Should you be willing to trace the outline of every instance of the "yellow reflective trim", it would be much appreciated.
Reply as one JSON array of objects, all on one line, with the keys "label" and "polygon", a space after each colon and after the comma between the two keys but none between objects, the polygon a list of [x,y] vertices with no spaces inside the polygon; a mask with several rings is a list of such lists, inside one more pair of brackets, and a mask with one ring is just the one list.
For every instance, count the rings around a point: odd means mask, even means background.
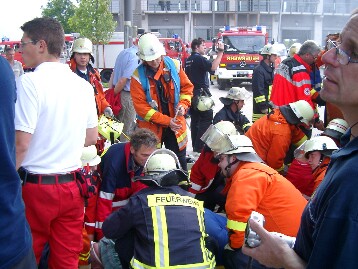
[{"label": "yellow reflective trim", "polygon": [[251,123],[246,123],[248,124],[245,124],[242,126],[243,128],[244,129],[249,126],[253,126],[252,125]]},{"label": "yellow reflective trim", "polygon": [[166,217],[165,211],[164,207],[159,207],[160,214],[161,218],[160,217],[161,223],[161,227],[162,241],[160,245],[161,250],[163,254],[164,260],[163,262],[162,260],[163,265],[165,268],[169,267],[169,248],[168,235],[168,231]]},{"label": "yellow reflective trim", "polygon": [[316,91],[313,87],[310,92],[311,96],[315,94],[316,92]]},{"label": "yellow reflective trim", "polygon": [[191,96],[190,95],[182,94],[180,96],[180,100],[184,100],[183,99],[191,101]]},{"label": "yellow reflective trim", "polygon": [[[214,269],[216,264],[214,257],[211,261],[207,262],[191,264],[179,265],[165,267],[165,269]],[[156,269],[160,267],[150,266],[145,264],[141,262],[136,259],[132,258],[131,263],[132,268],[139,269]]]},{"label": "yellow reflective trim", "polygon": [[252,121],[254,122],[261,118],[262,117],[266,115],[267,114],[253,114],[252,118],[253,120]]},{"label": "yellow reflective trim", "polygon": [[284,170],[285,166],[285,164],[284,164],[279,168],[275,170],[278,172],[280,172]]},{"label": "yellow reflective trim", "polygon": [[306,134],[302,139],[295,143],[294,146],[298,146],[297,147],[304,143],[307,139],[307,138]]},{"label": "yellow reflective trim", "polygon": [[247,224],[246,222],[241,222],[228,219],[227,222],[227,228],[232,230],[241,231],[245,231]]},{"label": "yellow reflective trim", "polygon": [[154,194],[152,195],[148,195],[148,206],[150,207],[165,206],[187,206],[196,208],[203,211],[203,202],[191,197],[187,196],[183,196],[176,194]]},{"label": "yellow reflective trim", "polygon": [[151,118],[156,112],[156,109],[155,111],[152,107],[152,109],[150,109],[147,113],[144,118],[144,120],[149,122]]},{"label": "yellow reflective trim", "polygon": [[254,99],[256,103],[260,103],[266,101],[266,99],[264,95],[256,97]]},{"label": "yellow reflective trim", "polygon": [[157,220],[157,215],[156,208],[154,207],[151,208],[153,226],[153,230],[154,246],[155,264],[160,264],[160,253],[158,241],[159,237],[159,232]]}]

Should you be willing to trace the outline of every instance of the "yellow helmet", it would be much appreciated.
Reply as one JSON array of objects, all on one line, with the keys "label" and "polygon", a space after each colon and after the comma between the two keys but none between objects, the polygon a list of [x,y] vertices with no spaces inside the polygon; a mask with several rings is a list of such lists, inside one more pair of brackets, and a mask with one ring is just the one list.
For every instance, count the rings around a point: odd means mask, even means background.
[{"label": "yellow helmet", "polygon": [[151,33],[146,33],[139,38],[138,43],[138,55],[142,60],[147,61],[151,61],[156,59],[163,55],[166,55],[166,53],[163,45],[155,35]]},{"label": "yellow helmet", "polygon": [[72,46],[72,55],[74,52],[81,53],[87,53],[92,54],[93,46],[91,41],[87,38],[79,38],[75,40]]},{"label": "yellow helmet", "polygon": [[302,46],[301,43],[294,43],[290,46],[289,51],[288,53],[289,57],[293,57],[296,53],[297,54],[301,46]]}]

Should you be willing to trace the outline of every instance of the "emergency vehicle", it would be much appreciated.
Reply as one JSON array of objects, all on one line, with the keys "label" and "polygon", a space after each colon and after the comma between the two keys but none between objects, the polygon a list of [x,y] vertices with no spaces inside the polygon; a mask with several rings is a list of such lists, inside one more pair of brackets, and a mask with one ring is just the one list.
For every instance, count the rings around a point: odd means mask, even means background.
[{"label": "emergency vehicle", "polygon": [[[108,82],[113,71],[115,64],[116,59],[118,55],[124,48],[124,32],[114,32],[108,44],[93,44],[93,55],[95,59],[94,67],[98,68],[103,82]],[[167,38],[157,37],[162,42],[165,49],[167,55],[172,58],[180,60],[183,65],[186,59],[191,55],[188,52],[188,46],[183,42],[181,38],[175,35],[171,38]],[[97,45],[98,47],[98,56],[97,53]]]},{"label": "emergency vehicle", "polygon": [[225,44],[224,53],[221,61],[216,73],[220,90],[224,90],[227,88],[240,85],[243,81],[251,81],[253,70],[259,63],[262,58],[260,55],[260,51],[264,45],[268,44],[268,34],[266,30],[266,26],[240,27],[229,27],[221,28],[217,38]]},{"label": "emergency vehicle", "polygon": [[31,68],[27,68],[24,63],[22,57],[22,56],[19,50],[21,41],[3,41],[1,42],[0,43],[0,52],[1,56],[5,57],[5,52],[8,47],[14,48],[15,52],[15,54],[14,59],[22,63],[23,68],[25,72],[33,70]]}]

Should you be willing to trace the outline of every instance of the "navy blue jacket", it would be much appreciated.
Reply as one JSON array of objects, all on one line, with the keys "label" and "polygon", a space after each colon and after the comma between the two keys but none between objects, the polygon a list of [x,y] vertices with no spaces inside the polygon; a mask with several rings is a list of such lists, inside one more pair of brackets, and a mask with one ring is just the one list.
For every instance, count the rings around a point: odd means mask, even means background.
[{"label": "navy blue jacket", "polygon": [[[307,268],[353,268],[358,268],[358,197],[357,193],[358,189],[358,138],[355,138],[344,147],[333,154],[324,179],[311,200],[307,205],[302,215],[301,224],[294,249],[302,259],[307,262]],[[350,137],[350,131],[344,136],[345,142]]]}]

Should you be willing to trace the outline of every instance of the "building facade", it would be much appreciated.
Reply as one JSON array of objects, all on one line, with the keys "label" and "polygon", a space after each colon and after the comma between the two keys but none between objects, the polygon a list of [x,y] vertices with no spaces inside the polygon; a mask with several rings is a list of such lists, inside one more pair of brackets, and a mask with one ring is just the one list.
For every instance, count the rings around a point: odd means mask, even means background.
[{"label": "building facade", "polygon": [[245,26],[264,25],[268,28],[269,39],[289,45],[294,42],[303,42],[308,39],[316,40],[319,44],[323,44],[325,37],[328,33],[336,33],[340,31],[347,21],[352,11],[358,7],[358,0],[352,0],[239,0],[169,0],[112,0],[111,10],[115,19],[118,23],[116,31],[123,31],[123,13],[125,1],[132,1],[133,17],[132,25],[153,32],[158,32],[164,37],[170,37],[177,34],[189,43],[193,38],[201,37],[208,40],[216,36],[219,30],[226,25],[235,26]]}]

